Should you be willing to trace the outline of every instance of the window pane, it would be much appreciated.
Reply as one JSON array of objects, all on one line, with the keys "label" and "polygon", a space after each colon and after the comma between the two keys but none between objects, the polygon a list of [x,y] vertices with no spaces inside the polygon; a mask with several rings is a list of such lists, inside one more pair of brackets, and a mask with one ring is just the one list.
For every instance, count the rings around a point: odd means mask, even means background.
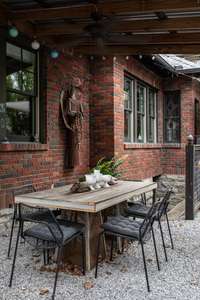
[{"label": "window pane", "polygon": [[149,89],[149,115],[153,117],[155,116],[155,92],[153,90]]},{"label": "window pane", "polygon": [[125,77],[124,82],[124,107],[128,109],[131,109],[132,107],[132,81],[130,79]]},{"label": "window pane", "polygon": [[149,88],[148,91],[148,95],[147,99],[148,103],[147,118],[147,142],[151,142],[150,143],[154,142],[155,120],[155,92],[154,90]]},{"label": "window pane", "polygon": [[137,111],[143,113],[144,113],[144,109],[145,93],[145,89],[146,91],[145,87],[141,86],[143,85],[138,84],[137,89]]},{"label": "window pane", "polygon": [[29,72],[22,72],[22,87],[23,91],[33,94],[34,92],[34,74]]},{"label": "window pane", "polygon": [[178,142],[179,140],[179,119],[176,119],[170,118],[166,120],[166,142]]},{"label": "window pane", "polygon": [[21,80],[21,49],[18,47],[7,43],[7,84],[7,88],[11,89],[20,90],[21,88],[22,81]]},{"label": "window pane", "polygon": [[126,142],[131,142],[131,112],[125,110],[124,113],[124,138]]},{"label": "window pane", "polygon": [[137,86],[137,141],[140,142],[144,142],[144,124],[145,118],[144,120],[145,112],[145,94],[146,88],[143,86],[139,84]]},{"label": "window pane", "polygon": [[9,43],[7,43],[7,89],[13,89],[21,91],[25,93],[32,94],[34,94],[35,88],[35,75],[36,67],[35,69],[36,61],[36,55],[33,53],[29,51],[20,48],[16,46]]},{"label": "window pane", "polygon": [[31,125],[30,121],[31,103],[30,101],[31,99],[21,95],[14,93],[9,93],[8,91],[7,96],[6,108],[7,112],[7,129],[8,135],[14,135],[19,136],[30,137],[31,133]]},{"label": "window pane", "polygon": [[170,92],[165,93],[165,108],[164,112],[165,124],[164,122],[165,130],[165,142],[170,143],[175,143],[180,142],[180,92],[174,91]]},{"label": "window pane", "polygon": [[155,119],[150,117],[149,116],[148,127],[148,142],[154,142],[154,127]]},{"label": "window pane", "polygon": [[144,142],[144,119],[143,115],[139,114],[137,116],[137,141],[140,142]]}]

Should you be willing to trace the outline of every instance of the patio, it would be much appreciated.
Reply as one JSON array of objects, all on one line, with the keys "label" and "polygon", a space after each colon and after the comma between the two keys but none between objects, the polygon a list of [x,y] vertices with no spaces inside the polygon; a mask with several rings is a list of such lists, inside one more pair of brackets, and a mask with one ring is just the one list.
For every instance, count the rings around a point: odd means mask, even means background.
[{"label": "patio", "polygon": [[[194,208],[199,207],[200,191],[200,146],[194,159],[194,151],[200,132],[200,55],[197,62],[190,62],[181,54],[200,54],[200,1],[168,1],[60,0],[3,0],[0,4],[0,97],[0,209],[14,207],[13,224],[18,224],[18,236],[15,229],[11,254],[9,244],[10,228],[0,230],[0,300],[34,300],[54,298],[56,290],[56,299],[89,300],[161,300],[165,299],[192,300],[199,299],[200,289],[200,212],[193,222],[179,219],[170,222],[172,234],[170,230],[167,213],[172,201],[171,194],[180,196],[181,206],[184,205],[186,186],[186,210],[189,202],[191,220],[194,216]],[[176,176],[163,191],[159,190],[164,174]],[[115,253],[112,259],[114,237],[120,254]],[[30,194],[16,191],[31,186]],[[142,203],[132,203],[134,196],[141,198]],[[109,170],[101,168],[106,163],[111,166]],[[23,239],[30,242],[34,240],[34,244],[23,243]],[[148,206],[150,193],[152,207]],[[99,260],[98,278],[95,280]],[[168,53],[181,53],[173,56]]]},{"label": "patio", "polygon": [[[93,300],[91,299],[106,300],[112,299],[119,300],[123,299],[125,300],[136,299],[140,300],[147,299],[152,300],[171,299],[184,300],[193,299],[191,300],[199,299],[200,288],[199,284],[200,272],[200,242],[199,238],[200,234],[200,229],[199,225],[200,215],[198,214],[195,221],[175,221],[171,222],[175,243],[175,250],[170,249],[170,245],[168,240],[168,255],[169,261],[166,263],[162,254],[160,236],[156,225],[155,227],[156,235],[161,264],[161,271],[157,272],[155,258],[152,254],[152,245],[150,241],[146,244],[146,253],[148,262],[148,266],[152,290],[150,294],[146,291],[144,274],[142,268],[142,257],[137,244],[131,246],[128,251],[114,259],[112,263],[104,263],[99,269],[99,276],[96,281],[94,278],[94,271],[89,272],[86,276],[74,276],[64,273],[60,273],[58,284],[56,299],[70,299],[74,300],[81,299]],[[54,273],[45,272],[39,273],[40,263],[35,263],[31,258],[31,247],[20,245],[16,268],[16,272],[12,289],[8,289],[7,286],[11,264],[10,260],[5,259],[8,245],[7,231],[3,231],[0,236],[0,276],[1,300],[27,299],[31,300],[44,299],[49,299],[52,291],[52,282],[54,277]],[[50,292],[42,296],[40,294],[40,289],[48,289]],[[85,290],[84,285],[88,281],[94,286]],[[32,258],[37,261],[38,257]],[[162,227],[166,229],[165,223]]]}]

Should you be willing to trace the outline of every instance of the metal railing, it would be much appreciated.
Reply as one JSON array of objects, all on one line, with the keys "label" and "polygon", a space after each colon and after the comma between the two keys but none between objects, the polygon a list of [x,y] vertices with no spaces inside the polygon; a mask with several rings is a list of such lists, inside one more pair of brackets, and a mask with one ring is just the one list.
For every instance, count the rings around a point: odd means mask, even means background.
[{"label": "metal railing", "polygon": [[186,177],[185,198],[186,201],[185,206],[185,218],[189,220],[193,220],[195,215],[195,213],[200,207],[200,144],[194,144],[193,141],[193,137],[189,135],[188,139],[188,143],[186,147]]}]

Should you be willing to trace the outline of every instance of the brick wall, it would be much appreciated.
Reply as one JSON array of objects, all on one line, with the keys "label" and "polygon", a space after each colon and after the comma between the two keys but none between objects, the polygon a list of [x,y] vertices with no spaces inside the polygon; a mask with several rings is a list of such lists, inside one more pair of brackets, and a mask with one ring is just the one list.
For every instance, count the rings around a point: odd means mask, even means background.
[{"label": "brick wall", "polygon": [[[146,68],[138,61],[133,58],[126,59],[121,57],[122,58],[117,58],[114,64],[114,113],[115,135],[115,155],[119,157],[125,156],[126,158],[122,168],[124,178],[131,179],[141,179],[151,177],[158,175],[162,173],[161,158],[161,152],[160,145],[156,145],[124,144],[124,116],[123,112],[124,108],[123,101],[124,72],[127,72],[136,77],[140,79],[159,90],[158,100],[158,111],[161,112],[162,104],[162,94],[161,79],[157,75]],[[159,112],[158,125],[158,142],[160,142],[162,138],[161,134],[162,130],[162,114]]]},{"label": "brick wall", "polygon": [[[46,117],[46,145],[41,145],[31,144],[27,145],[23,144],[16,144],[0,145],[0,207],[7,206],[10,199],[9,194],[9,189],[17,185],[34,184],[37,189],[42,189],[49,188],[51,184],[61,180],[68,182],[73,182],[78,175],[86,172],[89,167],[89,68],[87,59],[77,59],[60,57],[59,60],[53,61],[49,58],[48,64],[47,77]],[[67,143],[66,131],[60,114],[59,97],[61,83],[65,82],[65,76],[67,82],[67,78],[79,77],[82,82],[82,89],[80,95],[80,100],[83,105],[84,111],[84,120],[83,124],[82,135],[79,152],[79,158],[80,164],[71,170],[66,170],[64,162]]]},{"label": "brick wall", "polygon": [[[90,60],[86,58],[61,57],[55,62],[48,58],[47,81],[47,94],[45,98],[46,103],[45,107],[46,141],[44,145],[32,144],[0,144],[0,207],[7,206],[9,202],[8,191],[14,186],[33,183],[38,190],[48,188],[57,181],[72,182],[81,174],[83,174],[102,157],[110,158],[115,155],[119,157],[126,157],[124,164],[122,165],[123,177],[129,179],[142,179],[159,175],[163,173],[174,174],[184,174],[185,162],[185,145],[188,134],[194,134],[194,98],[200,99],[200,85],[196,81],[181,77],[163,79],[148,69],[141,62],[130,57],[128,61],[124,57],[110,58],[104,60],[97,58]],[[124,72],[127,72],[158,89],[158,144],[124,144],[124,113],[123,98]],[[79,151],[79,164],[70,170],[65,168],[65,160],[68,143],[68,139],[59,108],[59,96],[61,85],[69,79],[78,77],[81,81],[80,100],[84,108],[84,118],[81,141]],[[174,90],[181,89],[181,145],[163,145],[163,91]]]},{"label": "brick wall", "polygon": [[103,157],[110,158],[113,156],[114,152],[114,104],[113,100],[114,90],[113,58],[111,58],[104,60],[101,58],[97,58],[90,62],[91,77],[90,84],[90,162],[93,167],[99,159]]}]

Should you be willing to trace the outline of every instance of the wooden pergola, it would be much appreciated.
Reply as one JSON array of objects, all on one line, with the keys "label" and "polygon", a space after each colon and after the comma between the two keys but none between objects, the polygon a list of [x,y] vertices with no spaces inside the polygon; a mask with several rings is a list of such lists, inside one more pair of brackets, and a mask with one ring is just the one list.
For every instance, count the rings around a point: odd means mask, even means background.
[{"label": "wooden pergola", "polygon": [[[152,0],[91,0],[58,0],[54,1],[50,0],[3,0],[0,5],[0,25],[4,26],[8,24],[13,24],[22,32],[32,38],[34,37],[49,44],[71,49],[76,53],[91,55],[97,54],[116,55],[144,54],[159,53],[200,53],[200,0]],[[95,34],[99,38],[103,40],[103,46],[99,47]],[[97,18],[93,15],[95,13],[99,14]],[[94,22],[96,26],[94,30]]]}]

